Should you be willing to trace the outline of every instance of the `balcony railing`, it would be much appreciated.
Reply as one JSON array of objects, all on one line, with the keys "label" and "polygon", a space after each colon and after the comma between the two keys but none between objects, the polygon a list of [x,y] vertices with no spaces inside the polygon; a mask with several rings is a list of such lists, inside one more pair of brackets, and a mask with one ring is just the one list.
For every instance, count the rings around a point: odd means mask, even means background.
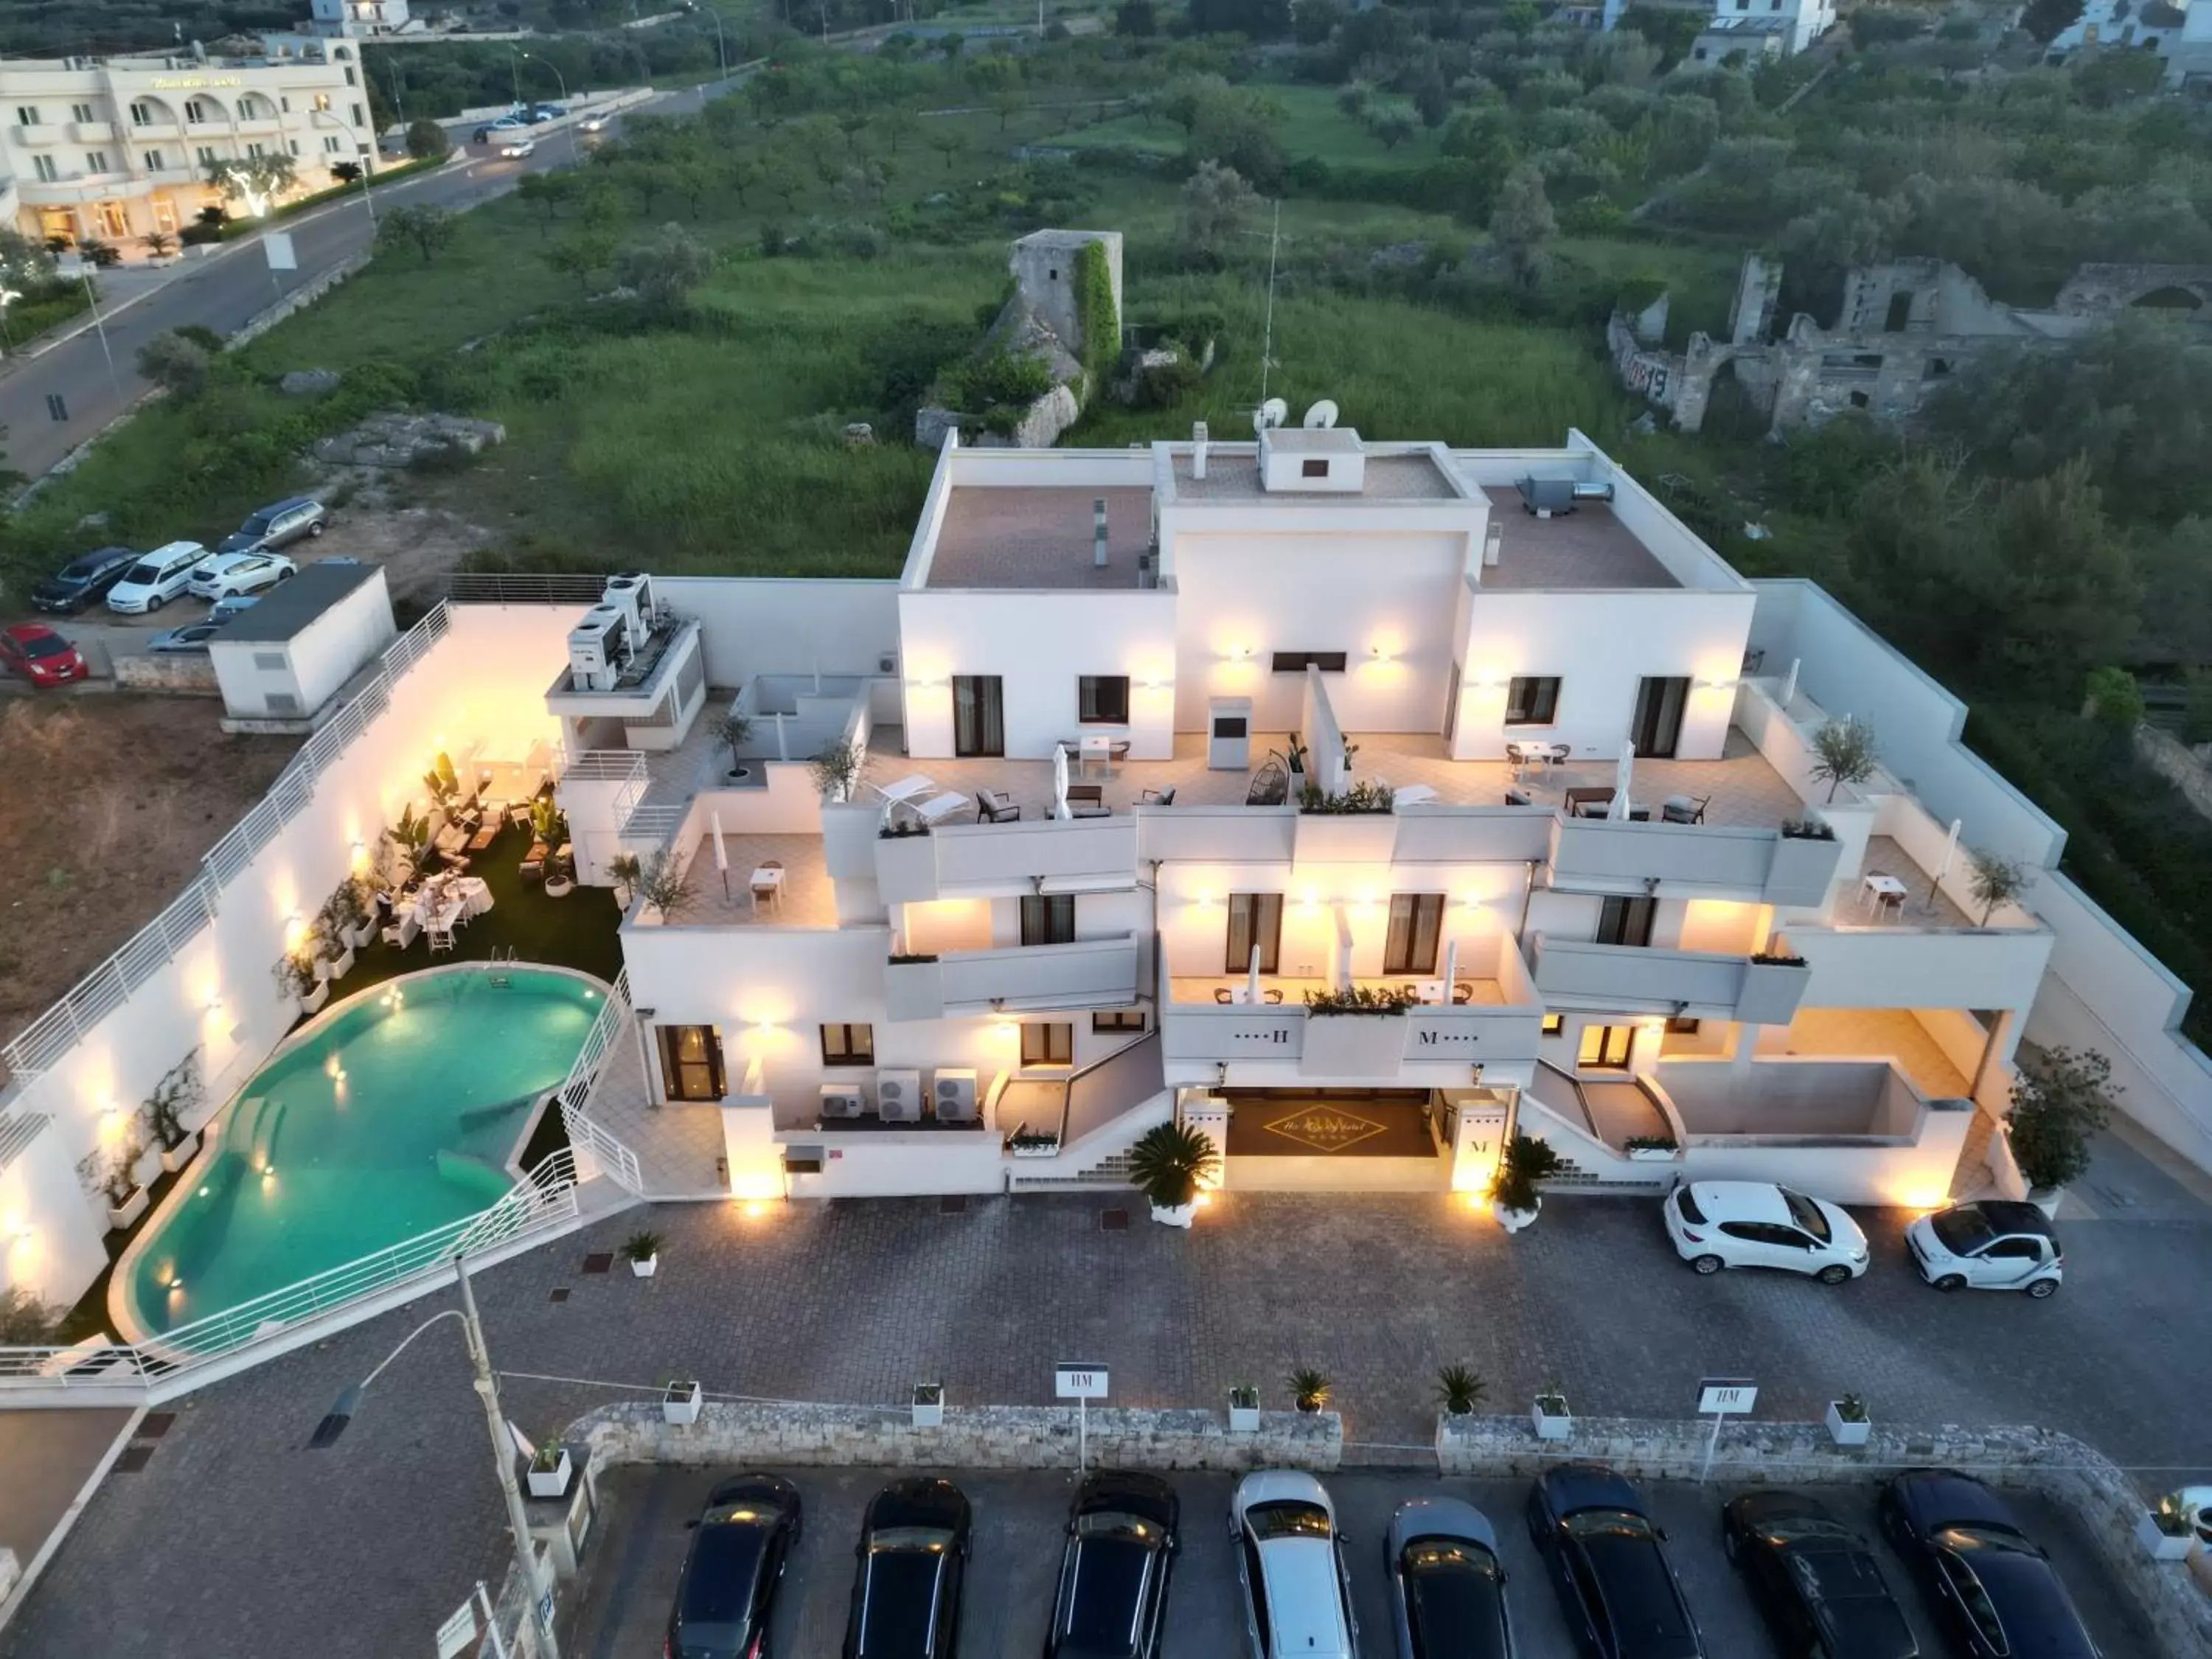
[{"label": "balcony railing", "polygon": [[1538,1051],[1543,1010],[1533,1002],[1416,1006],[1401,1014],[1345,1013],[1313,1016],[1302,1002],[1231,1006],[1178,1001],[1162,1005],[1163,1054],[1170,1060],[1295,1065],[1300,1077],[1382,1079],[1399,1076],[1405,1066],[1443,1063],[1462,1066],[1534,1060]]},{"label": "balcony railing", "polygon": [[1025,1012],[1131,1005],[1136,1000],[1137,943],[1133,933],[1067,943],[950,952],[926,960],[889,963],[885,970],[885,1012],[893,1022],[992,1012],[995,1008]]},{"label": "balcony railing", "polygon": [[1554,824],[1550,857],[1552,882],[1557,887],[1591,891],[1644,891],[1656,880],[1662,891],[1808,908],[1822,904],[1835,874],[1843,846],[1838,840],[1783,836],[1778,830],[1561,817]]},{"label": "balcony railing", "polygon": [[883,837],[877,842],[877,878],[885,902],[924,902],[943,896],[975,896],[997,892],[1048,891],[1102,890],[1131,886],[1136,863],[1137,827],[1134,817],[1125,814],[1109,817],[938,826],[928,833]]},{"label": "balcony railing", "polygon": [[1565,940],[1534,934],[1530,940],[1535,987],[1547,1004],[1621,1012],[1674,1013],[1765,1024],[1787,1024],[1794,1017],[1811,975],[1802,961],[1756,962],[1747,956]]}]

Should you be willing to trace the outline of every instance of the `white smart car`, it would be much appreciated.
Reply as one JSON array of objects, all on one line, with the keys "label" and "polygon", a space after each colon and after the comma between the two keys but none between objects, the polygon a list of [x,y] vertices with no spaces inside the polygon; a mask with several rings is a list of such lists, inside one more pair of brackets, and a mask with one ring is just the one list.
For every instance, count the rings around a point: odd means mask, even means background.
[{"label": "white smart car", "polygon": [[1251,1659],[1296,1655],[1297,1659],[1357,1659],[1358,1640],[1342,1540],[1328,1492],[1314,1476],[1299,1471],[1262,1470],[1246,1476],[1234,1492],[1231,1516]]},{"label": "white smart car", "polygon": [[1813,1276],[1827,1284],[1841,1284],[1865,1273],[1870,1256],[1864,1234],[1839,1206],[1773,1183],[1730,1181],[1678,1184],[1662,1203],[1666,1230],[1680,1255],[1703,1275],[1728,1267],[1756,1267],[1781,1268]]},{"label": "white smart car", "polygon": [[1992,1200],[1953,1205],[1913,1221],[1905,1231],[1908,1250],[1924,1280],[1939,1290],[1950,1291],[1969,1287],[2020,1291],[2039,1300],[2056,1293],[2063,1279],[2063,1253],[2050,1220],[2035,1205],[2025,1201]]}]

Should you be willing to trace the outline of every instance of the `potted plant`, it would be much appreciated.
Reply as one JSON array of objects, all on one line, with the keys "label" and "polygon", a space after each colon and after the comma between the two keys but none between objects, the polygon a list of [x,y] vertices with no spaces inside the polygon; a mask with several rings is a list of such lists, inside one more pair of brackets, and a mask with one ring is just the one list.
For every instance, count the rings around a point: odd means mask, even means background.
[{"label": "potted plant", "polygon": [[1170,1226],[1188,1227],[1192,1223],[1200,1184],[1217,1171],[1221,1162],[1210,1138],[1194,1127],[1164,1122],[1148,1131],[1131,1149],[1128,1165],[1131,1181],[1146,1194],[1153,1220]]},{"label": "potted plant", "polygon": [[562,898],[572,893],[575,886],[574,872],[568,864],[556,856],[549,856],[544,866],[542,890],[548,898]]},{"label": "potted plant", "polygon": [[97,1147],[77,1163],[77,1171],[88,1194],[104,1199],[110,1230],[123,1230],[135,1224],[148,1208],[149,1194],[138,1182],[134,1168],[146,1150],[134,1120],[110,1146]]},{"label": "potted plant", "polygon": [[1670,1133],[1631,1136],[1622,1144],[1630,1161],[1668,1161],[1673,1159],[1679,1151],[1678,1144]]},{"label": "potted plant", "polygon": [[618,909],[626,913],[629,908],[642,867],[639,856],[632,852],[619,853],[610,861],[608,868],[614,887]]},{"label": "potted plant", "polygon": [[1572,1417],[1561,1384],[1555,1382],[1547,1385],[1534,1398],[1532,1408],[1532,1424],[1538,1439],[1547,1441],[1566,1441],[1571,1435]]},{"label": "potted plant", "polygon": [[1228,1405],[1229,1429],[1231,1433],[1256,1433],[1260,1426],[1260,1394],[1255,1385],[1241,1383],[1230,1388]]},{"label": "potted plant", "polygon": [[941,1427],[944,1420],[944,1386],[939,1382],[918,1382],[912,1387],[910,1404],[911,1425],[916,1429]]},{"label": "potted plant", "polygon": [[1842,721],[1828,720],[1814,732],[1811,739],[1814,758],[1808,770],[1813,781],[1828,784],[1827,803],[1833,803],[1838,787],[1861,783],[1872,777],[1878,765],[1878,744],[1871,726],[1848,717]]},{"label": "potted plant", "polygon": [[1826,1414],[1826,1422],[1832,1443],[1838,1446],[1864,1446],[1869,1441],[1871,1425],[1864,1403],[1856,1394],[1846,1393],[1840,1399],[1829,1402]]},{"label": "potted plant", "polygon": [[657,849],[638,864],[633,888],[645,908],[651,911],[663,925],[672,922],[689,909],[692,901],[690,866],[667,848]]},{"label": "potted plant", "polygon": [[865,750],[850,738],[839,738],[815,754],[810,763],[811,776],[818,791],[832,802],[847,801],[866,762]]},{"label": "potted plant", "polygon": [[1312,1367],[1300,1367],[1292,1372],[1290,1380],[1295,1409],[1302,1414],[1317,1414],[1327,1407],[1333,1392],[1332,1383],[1322,1372]]},{"label": "potted plant", "polygon": [[1290,786],[1289,793],[1294,798],[1303,798],[1307,787],[1307,763],[1309,752],[1297,731],[1288,732],[1286,748],[1287,767]]},{"label": "potted plant", "polygon": [[1537,1183],[1559,1171],[1562,1160],[1548,1142],[1535,1137],[1516,1135],[1504,1150],[1492,1190],[1492,1208],[1493,1216],[1508,1233],[1515,1233],[1534,1222],[1542,1203]]},{"label": "potted plant", "polygon": [[574,1471],[568,1447],[555,1441],[538,1447],[529,1461],[526,1478],[530,1495],[534,1498],[557,1499],[566,1495]]},{"label": "potted plant", "polygon": [[1443,1367],[1437,1374],[1437,1392],[1438,1401],[1447,1416],[1457,1417],[1472,1415],[1486,1394],[1486,1385],[1480,1376],[1463,1363]]},{"label": "potted plant", "polygon": [[1057,1156],[1060,1146],[1060,1138],[1056,1131],[1032,1130],[1024,1121],[1017,1126],[1006,1140],[1006,1149],[1014,1158],[1042,1158]]},{"label": "potted plant", "polygon": [[198,1051],[196,1048],[158,1080],[141,1109],[144,1122],[161,1151],[161,1166],[165,1172],[174,1173],[188,1164],[198,1147],[198,1134],[185,1127],[185,1118],[198,1109],[202,1098]]},{"label": "potted plant", "polygon": [[696,1379],[672,1379],[665,1385],[661,1405],[664,1423],[673,1425],[688,1425],[696,1424],[701,1413],[703,1396],[702,1384]]},{"label": "potted plant", "polygon": [[2136,1537],[2148,1558],[2158,1560],[2183,1560],[2191,1553],[2195,1541],[2189,1516],[2177,1494],[2170,1493],[2162,1496],[2154,1506],[2139,1516],[2136,1524]]},{"label": "potted plant", "polygon": [[2048,1213],[2055,1212],[2065,1186],[2085,1173],[2091,1162],[2094,1138],[2108,1123],[2112,1109],[2111,1064],[2100,1053],[2052,1047],[2038,1056],[2023,1056],[2011,1092],[2011,1109],[2004,1125],[2009,1149],[2029,1189],[2027,1197]]},{"label": "potted plant", "polygon": [[329,954],[327,979],[331,981],[341,980],[356,966],[355,949],[351,938],[353,918],[340,896],[351,896],[350,883],[343,884],[326,902],[318,918],[318,933]]},{"label": "potted plant", "polygon": [[424,775],[424,782],[439,812],[449,815],[460,793],[460,784],[453,764],[447,752],[441,750],[435,756],[432,765]]},{"label": "potted plant", "polygon": [[750,769],[740,763],[738,751],[750,736],[752,720],[733,707],[715,720],[709,729],[714,741],[730,750],[730,766],[726,775],[726,781],[740,781],[751,776]]},{"label": "potted plant", "polygon": [[281,996],[290,999],[300,1014],[315,1013],[329,999],[330,990],[327,981],[316,975],[313,961],[300,951],[293,951],[282,955],[271,971]]},{"label": "potted plant", "polygon": [[651,1278],[657,1270],[658,1255],[663,1239],[659,1234],[648,1231],[640,1231],[631,1235],[621,1246],[621,1255],[630,1265],[634,1276],[640,1278]]},{"label": "potted plant", "polygon": [[398,819],[383,831],[385,840],[397,849],[410,867],[419,867],[432,836],[428,816],[414,812],[410,805],[403,808]]}]

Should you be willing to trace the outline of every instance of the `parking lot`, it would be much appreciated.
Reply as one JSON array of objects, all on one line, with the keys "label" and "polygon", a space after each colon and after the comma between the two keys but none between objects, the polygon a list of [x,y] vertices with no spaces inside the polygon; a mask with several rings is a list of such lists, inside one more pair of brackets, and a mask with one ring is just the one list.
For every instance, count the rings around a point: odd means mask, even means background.
[{"label": "parking lot", "polygon": [[[600,1484],[603,1504],[579,1584],[563,1595],[562,1650],[573,1659],[621,1659],[656,1651],[696,1517],[711,1486],[734,1471],[641,1467],[611,1471]],[[1383,1557],[1389,1520],[1400,1500],[1445,1492],[1473,1501],[1498,1528],[1519,1653],[1526,1659],[1571,1659],[1576,1651],[1524,1521],[1525,1481],[1441,1479],[1419,1472],[1360,1469],[1325,1476],[1347,1545],[1363,1652],[1388,1653],[1392,1640]],[[957,1474],[974,1507],[975,1537],[964,1598],[960,1650],[963,1659],[1036,1659],[1045,1638],[1073,1473]],[[781,1469],[800,1487],[805,1529],[782,1589],[769,1649],[780,1659],[835,1659],[843,1638],[860,1517],[869,1497],[899,1470]],[[1242,1651],[1243,1622],[1226,1520],[1235,1476],[1185,1473],[1173,1477],[1182,1504],[1182,1547],[1171,1579],[1164,1659],[1225,1659]],[[1651,1483],[1644,1486],[1713,1659],[1752,1659],[1775,1650],[1721,1549],[1718,1507],[1741,1488]],[[2051,1552],[2099,1643],[2113,1659],[2154,1651],[2137,1620],[2111,1592],[2070,1516],[2021,1493],[2011,1498],[2024,1523]],[[1870,1540],[1927,1656],[1942,1654],[1920,1595],[1875,1525],[1875,1484],[1811,1489]]]}]

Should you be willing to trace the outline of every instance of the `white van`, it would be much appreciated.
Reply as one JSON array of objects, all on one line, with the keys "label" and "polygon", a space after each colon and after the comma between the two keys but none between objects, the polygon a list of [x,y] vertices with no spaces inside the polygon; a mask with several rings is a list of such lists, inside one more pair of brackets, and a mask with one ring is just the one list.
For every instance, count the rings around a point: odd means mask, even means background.
[{"label": "white van", "polygon": [[170,599],[185,593],[195,573],[210,556],[209,550],[198,542],[180,541],[167,544],[143,556],[106,594],[107,607],[118,614],[135,615],[157,611]]}]

